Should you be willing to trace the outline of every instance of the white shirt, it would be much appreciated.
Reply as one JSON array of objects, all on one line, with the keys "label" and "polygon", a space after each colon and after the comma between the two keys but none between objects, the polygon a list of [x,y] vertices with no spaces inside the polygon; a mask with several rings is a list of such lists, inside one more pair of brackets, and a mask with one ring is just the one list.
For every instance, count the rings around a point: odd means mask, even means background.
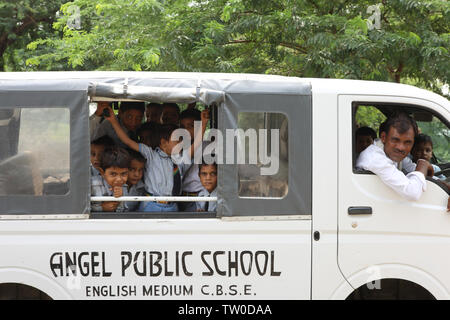
[{"label": "white shirt", "polygon": [[[200,181],[199,174],[199,165],[194,163],[193,163],[189,169],[186,172],[183,177],[182,185],[182,189],[184,192],[188,192],[192,193],[199,192],[203,189],[203,187]],[[202,144],[202,148],[201,150],[203,155],[203,151],[211,142],[209,141],[203,141]],[[194,160],[193,158],[192,161]]]},{"label": "white shirt", "polygon": [[92,138],[94,135],[100,124],[102,117],[95,115],[95,113],[89,117],[90,136]]},{"label": "white shirt", "polygon": [[374,144],[366,148],[360,155],[357,160],[356,167],[371,171],[377,175],[382,181],[396,192],[409,200],[418,200],[422,194],[423,191],[426,191],[426,182],[424,174],[418,171],[414,171],[409,173],[405,176],[402,172],[398,170],[398,164],[387,157],[383,149]]},{"label": "white shirt", "polygon": [[[196,201],[197,208],[205,211],[216,211],[217,206],[217,202],[215,201],[206,202],[202,201],[198,201],[197,203]],[[198,196],[201,197],[216,197],[217,195],[217,188],[216,188],[210,193],[204,188],[199,192]]]},{"label": "white shirt", "polygon": [[153,149],[144,144],[139,143],[139,151],[146,159],[146,164],[144,174],[144,178],[145,188],[147,192],[155,196],[171,196],[174,182],[174,176],[173,172],[174,164],[173,159],[179,168],[181,177],[182,178],[191,165],[185,163],[192,160],[186,156],[178,155],[169,156],[158,147]]}]

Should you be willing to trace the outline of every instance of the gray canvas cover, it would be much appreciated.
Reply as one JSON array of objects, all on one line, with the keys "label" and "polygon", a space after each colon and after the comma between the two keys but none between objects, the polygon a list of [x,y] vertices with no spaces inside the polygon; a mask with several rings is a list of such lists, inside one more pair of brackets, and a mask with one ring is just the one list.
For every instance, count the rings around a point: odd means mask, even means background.
[{"label": "gray canvas cover", "polygon": [[[68,108],[70,113],[70,182],[69,192],[64,195],[44,195],[38,196],[22,194],[14,195],[0,195],[0,215],[11,214],[15,215],[32,214],[86,214],[89,210],[89,194],[90,190],[89,173],[89,142],[87,85],[85,81],[55,80],[46,80],[44,81],[11,81],[0,83],[0,110],[11,108]],[[10,154],[11,158],[17,157],[21,161],[27,161],[25,156]],[[9,170],[6,165],[4,171]],[[8,164],[7,158],[4,163]]]},{"label": "gray canvas cover", "polygon": [[[240,216],[311,215],[312,209],[312,101],[310,84],[296,81],[288,82],[283,81],[265,82],[245,81],[232,83],[224,89],[226,93],[225,101],[219,109],[220,129],[238,129],[238,112],[258,112],[283,113],[289,119],[288,132],[289,139],[288,184],[288,193],[283,199],[269,198],[247,198],[239,197],[237,178],[239,174],[237,165],[224,164],[219,166],[219,193],[218,214],[224,216]],[[231,142],[225,139],[225,144]]]},{"label": "gray canvas cover", "polygon": [[219,121],[218,130],[232,129],[237,128],[238,112],[277,112],[285,114],[289,120],[289,193],[282,199],[247,199],[238,197],[237,182],[238,167],[234,165],[219,165],[218,199],[218,216],[290,215],[311,214],[311,119],[312,115],[311,87],[309,82],[295,78],[257,75],[182,73],[117,72],[41,72],[37,73],[4,73],[0,78],[0,109],[15,106],[58,107],[65,106],[70,108],[71,178],[71,192],[65,196],[49,196],[45,198],[20,196],[0,197],[0,214],[58,213],[81,214],[88,212],[90,191],[89,172],[89,136],[87,95],[112,98],[180,102],[200,101],[207,105],[212,104],[218,105]]}]

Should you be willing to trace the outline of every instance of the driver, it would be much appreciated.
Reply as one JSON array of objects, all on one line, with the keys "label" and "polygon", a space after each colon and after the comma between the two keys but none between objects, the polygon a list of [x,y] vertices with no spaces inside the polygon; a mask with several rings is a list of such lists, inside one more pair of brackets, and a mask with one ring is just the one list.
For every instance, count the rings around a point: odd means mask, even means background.
[{"label": "driver", "polygon": [[398,169],[398,163],[405,159],[412,149],[414,142],[414,138],[418,133],[417,125],[414,120],[404,113],[400,113],[392,116],[384,123],[384,129],[380,136],[383,147],[373,144],[363,150],[357,160],[356,166],[374,173],[387,185],[400,195],[410,200],[418,200],[426,189],[426,183],[425,176],[433,176],[433,168],[429,162],[423,159],[419,159],[414,171],[410,172],[406,175]]}]

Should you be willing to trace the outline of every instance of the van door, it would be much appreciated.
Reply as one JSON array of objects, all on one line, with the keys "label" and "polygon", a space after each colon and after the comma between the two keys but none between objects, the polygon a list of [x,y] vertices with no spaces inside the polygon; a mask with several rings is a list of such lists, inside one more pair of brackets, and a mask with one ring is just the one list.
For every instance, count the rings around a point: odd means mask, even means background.
[{"label": "van door", "polygon": [[[449,196],[445,190],[435,183],[427,181],[427,190],[422,195],[419,201],[407,201],[383,183],[376,175],[368,173],[359,173],[354,170],[352,126],[354,117],[352,111],[356,105],[384,104],[400,108],[407,106],[422,108],[440,117],[448,123],[450,119],[450,113],[443,107],[430,101],[401,97],[379,96],[362,96],[340,95],[338,102],[338,214],[338,262],[341,270],[354,289],[368,284],[367,288],[377,291],[382,298],[390,298],[393,293],[385,294],[389,288],[383,286],[383,282],[375,281],[381,279],[402,279],[418,285],[437,298],[449,298],[450,280],[448,253],[450,249],[450,217],[446,210],[447,201]],[[402,298],[402,293],[396,292],[397,297]],[[379,128],[372,128],[377,132]]]},{"label": "van door", "polygon": [[10,220],[23,217],[34,218],[57,214],[60,219],[65,215],[72,218],[76,215],[87,216],[89,208],[89,160],[86,156],[89,152],[87,89],[86,85],[65,81],[41,80],[43,81],[14,81],[2,84],[0,88],[0,198],[0,215]]}]

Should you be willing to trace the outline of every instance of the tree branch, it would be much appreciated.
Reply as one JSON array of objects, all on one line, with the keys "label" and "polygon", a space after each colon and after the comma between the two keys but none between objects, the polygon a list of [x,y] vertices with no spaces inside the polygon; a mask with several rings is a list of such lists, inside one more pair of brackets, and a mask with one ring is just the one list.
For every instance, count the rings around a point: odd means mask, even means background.
[{"label": "tree branch", "polygon": [[[302,53],[307,53],[307,50],[304,48],[298,45],[291,43],[281,42],[277,45],[292,49]],[[248,43],[260,43],[269,44],[269,42],[262,42],[260,41],[258,42],[254,40],[232,40],[228,42],[221,45],[239,44]]]},{"label": "tree branch", "polygon": [[23,20],[22,18],[21,24],[15,27],[9,32],[4,32],[0,37],[0,56],[4,56],[3,55],[9,45],[16,41],[12,39],[9,39],[9,34],[13,33],[14,34],[18,36],[22,35],[31,25],[36,25],[40,22],[51,22],[52,18],[44,17],[37,19],[30,15],[27,15]]}]

